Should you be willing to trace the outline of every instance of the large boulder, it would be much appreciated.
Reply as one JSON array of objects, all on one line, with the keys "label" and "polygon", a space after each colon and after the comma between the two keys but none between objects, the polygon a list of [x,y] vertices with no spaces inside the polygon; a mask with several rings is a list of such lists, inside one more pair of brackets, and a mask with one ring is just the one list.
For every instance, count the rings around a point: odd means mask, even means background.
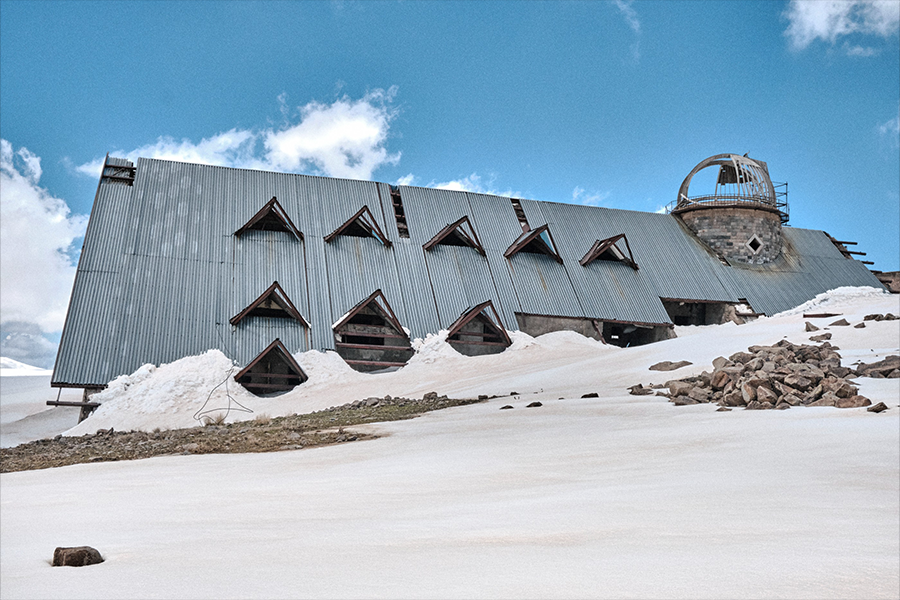
[{"label": "large boulder", "polygon": [[855,395],[850,397],[840,398],[834,403],[837,408],[855,408],[869,406],[871,405],[871,401],[866,397],[858,395]]},{"label": "large boulder", "polygon": [[100,554],[95,548],[88,546],[81,546],[79,547],[57,547],[54,552],[52,566],[74,566],[78,567],[102,563],[104,560]]},{"label": "large boulder", "polygon": [[692,363],[688,361],[681,361],[675,362],[667,361],[663,361],[653,365],[649,367],[649,370],[660,371],[670,371],[679,369],[685,366],[691,365]]}]

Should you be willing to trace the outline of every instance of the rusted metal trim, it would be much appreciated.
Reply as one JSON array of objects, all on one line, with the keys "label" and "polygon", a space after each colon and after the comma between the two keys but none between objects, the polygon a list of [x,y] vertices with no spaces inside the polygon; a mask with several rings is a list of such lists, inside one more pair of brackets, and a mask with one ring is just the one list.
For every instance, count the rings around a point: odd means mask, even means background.
[{"label": "rusted metal trim", "polygon": [[[410,346],[397,346],[387,345],[367,344],[344,342],[337,342],[336,340],[335,345],[339,347],[346,348],[381,350],[389,350],[406,351],[415,352]],[[368,336],[372,338],[376,336]]]},{"label": "rusted metal trim", "polygon": [[[445,238],[455,231],[473,248],[483,255],[485,255],[485,251],[478,237],[467,216],[464,216],[453,223],[447,225],[422,246],[425,251],[430,250],[441,242]],[[462,228],[463,223],[468,224],[469,232]]]},{"label": "rusted metal trim", "polygon": [[58,406],[90,408],[95,408],[99,407],[102,403],[94,402],[85,402],[63,401],[56,401],[50,400],[46,401],[46,405],[51,406]]},{"label": "rusted metal trim", "polygon": [[302,232],[296,227],[285,210],[277,200],[275,196],[270,200],[246,223],[233,234],[239,238],[244,232],[252,229],[255,224],[270,214],[274,214],[300,242],[304,239]]},{"label": "rusted metal trim", "polygon": [[652,322],[626,321],[610,319],[606,319],[598,317],[574,317],[570,316],[529,313],[520,312],[516,311],[514,314],[518,315],[555,318],[561,319],[578,320],[584,320],[597,321],[603,323],[630,324],[647,327],[666,327],[670,328],[675,325],[672,323],[658,323]]},{"label": "rusted metal trim", "polygon": [[230,324],[235,326],[251,312],[271,296],[275,296],[276,300],[282,300],[287,306],[283,309],[292,317],[308,328],[310,327],[309,323],[305,320],[296,308],[277,280],[264,291],[264,292],[242,311],[229,320]]},{"label": "rusted metal trim", "polygon": [[[532,243],[537,244],[539,250],[544,254],[550,257],[560,264],[564,264],[556,248],[555,242],[547,224],[529,231],[524,231],[510,246],[504,253],[504,257],[509,259]],[[546,231],[552,245],[551,249],[539,235]]]},{"label": "rusted metal trim", "polygon": [[299,365],[293,358],[279,338],[277,338],[268,346],[243,369],[234,376],[235,381],[248,374],[250,370],[271,352],[279,352],[287,363],[289,368],[296,370],[297,376],[301,379],[301,383],[306,381],[308,377]]},{"label": "rusted metal trim", "polygon": [[361,360],[348,359],[344,359],[345,362],[349,364],[372,365],[380,365],[388,367],[393,366],[401,367],[406,366],[407,363],[403,362],[373,361]]},{"label": "rusted metal trim", "polygon": [[[591,248],[579,262],[583,267],[587,267],[591,262],[598,259],[601,255],[612,247],[614,247],[623,255],[623,259],[617,259],[612,262],[621,262],[631,267],[637,271],[639,267],[635,261],[626,235],[624,233],[602,240],[597,240]],[[620,239],[624,239],[627,251],[627,255],[616,244]]]},{"label": "rusted metal trim", "polygon": [[[377,222],[377,221],[367,205],[365,205],[360,209],[349,219],[332,232],[324,237],[324,242],[329,243],[338,236],[354,222],[359,220],[362,227],[369,230],[371,235],[383,243],[387,247],[391,247],[392,243],[383,232]],[[362,219],[363,215],[368,215],[368,220]]]},{"label": "rusted metal trim", "polygon": [[99,391],[105,389],[106,389],[107,385],[101,385],[93,383],[90,384],[82,383],[54,382],[50,382],[50,387],[57,388],[79,388],[84,389],[95,390]]},{"label": "rusted metal trim", "polygon": [[[382,310],[388,318],[389,323],[393,326],[398,333],[402,334],[403,339],[409,340],[409,337],[404,330],[402,325],[397,318],[385,297],[381,289],[377,289],[369,296],[360,302],[348,311],[346,315],[333,325],[333,329],[335,333],[343,333],[336,331],[345,324],[371,302],[376,302],[376,306]],[[380,298],[384,305],[378,303],[378,298]]]},{"label": "rusted metal trim", "polygon": [[[509,346],[512,342],[508,335],[500,317],[491,300],[487,300],[463,312],[453,324],[449,328],[448,335],[448,342],[457,341],[449,339],[452,336],[458,334],[463,327],[479,315],[484,314],[486,320],[505,342],[504,346]],[[491,319],[491,316],[485,312],[488,307],[492,311],[495,321]],[[469,335],[464,333],[461,335]]]}]

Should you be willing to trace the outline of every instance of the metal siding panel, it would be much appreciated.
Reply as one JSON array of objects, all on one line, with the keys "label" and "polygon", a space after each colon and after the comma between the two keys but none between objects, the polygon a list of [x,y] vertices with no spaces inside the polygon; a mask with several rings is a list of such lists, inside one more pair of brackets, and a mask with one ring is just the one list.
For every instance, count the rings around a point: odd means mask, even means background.
[{"label": "metal siding panel", "polygon": [[392,248],[397,267],[404,311],[407,316],[406,326],[410,329],[412,338],[424,338],[427,334],[439,332],[438,314],[435,305],[432,285],[422,248],[409,239],[400,239]]}]

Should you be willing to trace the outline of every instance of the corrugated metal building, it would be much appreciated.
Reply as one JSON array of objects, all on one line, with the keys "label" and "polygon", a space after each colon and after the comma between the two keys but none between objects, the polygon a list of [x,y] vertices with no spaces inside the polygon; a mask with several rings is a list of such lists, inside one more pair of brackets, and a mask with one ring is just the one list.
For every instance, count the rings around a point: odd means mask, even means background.
[{"label": "corrugated metal building", "polygon": [[[825,232],[785,227],[782,257],[768,265],[729,264],[696,237],[677,216],[506,198],[465,192],[407,187],[392,191],[388,184],[190,164],[141,158],[134,167],[128,160],[109,158],[98,186],[51,385],[96,388],[147,363],[161,364],[216,348],[245,366],[278,337],[290,352],[335,348],[334,324],[378,289],[413,339],[448,328],[468,308],[490,300],[506,329],[528,329],[528,315],[549,319],[542,326],[558,329],[568,323],[593,323],[599,338],[606,323],[635,324],[644,328],[669,329],[674,323],[663,301],[736,304],[745,302],[757,313],[772,314],[795,306],[826,290],[845,285],[883,286],[863,264],[842,254]],[[229,323],[276,281],[305,320],[259,316]],[[254,228],[235,235],[273,196],[303,237]],[[584,266],[580,263],[595,242],[623,234],[637,269],[619,260],[595,260]],[[463,244],[422,247],[446,226],[466,216],[484,251]],[[547,224],[554,256],[526,251],[503,257],[523,232]],[[341,235],[325,240],[365,206],[385,238]]]}]

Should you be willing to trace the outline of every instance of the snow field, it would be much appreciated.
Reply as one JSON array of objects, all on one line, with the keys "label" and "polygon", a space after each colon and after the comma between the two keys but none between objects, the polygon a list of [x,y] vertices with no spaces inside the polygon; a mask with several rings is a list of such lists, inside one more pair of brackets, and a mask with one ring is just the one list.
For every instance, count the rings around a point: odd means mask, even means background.
[{"label": "snow field", "polygon": [[[0,475],[0,595],[4,598],[236,598],[311,597],[466,598],[470,597],[611,598],[898,598],[900,589],[900,380],[857,378],[863,395],[892,407],[882,414],[835,408],[718,412],[710,405],[674,407],[663,398],[627,396],[627,386],[684,377],[710,368],[712,358],[783,339],[809,344],[801,310],[739,326],[680,328],[680,338],[637,348],[616,349],[564,332],[533,339],[517,336],[515,348],[494,357],[425,359],[447,348],[436,335],[405,369],[377,376],[346,372],[336,356],[316,352],[297,356],[311,380],[293,392],[274,399],[242,398],[258,413],[306,412],[368,396],[421,394],[432,390],[452,396],[520,392],[519,396],[425,414],[417,419],[356,427],[383,435],[377,440],[297,451],[262,454],[175,456],[128,462],[91,464]],[[98,427],[130,428],[129,407],[143,406],[145,423],[180,423],[206,400],[173,363],[130,376],[83,427],[100,416]],[[845,364],[876,361],[900,348],[900,321],[867,322],[867,328],[830,327]],[[814,312],[839,312],[854,325],[868,313],[900,312],[900,297],[852,290],[821,299]],[[86,544],[99,548],[107,562],[84,569],[53,569],[48,564],[55,546]],[[157,384],[191,404],[189,411],[147,400]],[[685,359],[695,364],[668,374],[646,370],[654,362]],[[228,370],[213,353],[184,360]],[[206,385],[217,378],[196,371],[194,378]],[[837,317],[812,321],[824,330]],[[543,407],[524,408],[538,398]],[[600,398],[579,398],[594,390]]]}]

